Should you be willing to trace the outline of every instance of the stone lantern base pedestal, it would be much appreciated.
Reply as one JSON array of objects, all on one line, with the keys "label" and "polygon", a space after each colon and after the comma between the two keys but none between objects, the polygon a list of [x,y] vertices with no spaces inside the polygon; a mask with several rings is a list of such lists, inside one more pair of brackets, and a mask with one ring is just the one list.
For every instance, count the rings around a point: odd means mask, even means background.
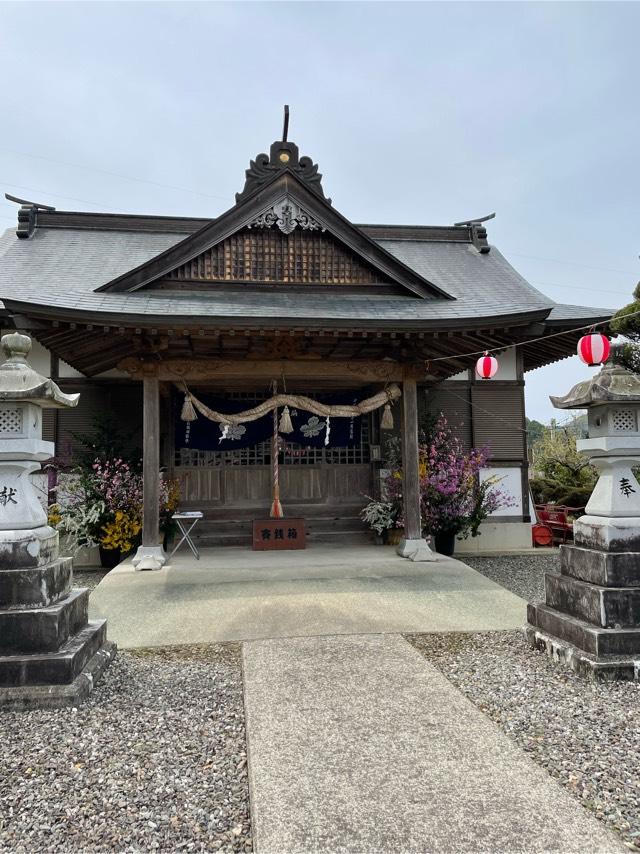
[{"label": "stone lantern base pedestal", "polygon": [[531,645],[546,652],[556,660],[564,662],[582,675],[600,679],[640,679],[640,519],[636,517],[607,518],[586,515],[574,523],[574,544],[562,546],[560,550],[560,572],[547,573],[545,577],[545,602],[529,604],[525,633]]},{"label": "stone lantern base pedestal", "polygon": [[106,621],[88,622],[88,589],[72,589],[72,559],[58,557],[58,535],[53,529],[45,526],[34,530],[0,532],[0,708],[20,709],[69,706],[81,702],[89,693],[115,655],[116,646],[106,639]]}]

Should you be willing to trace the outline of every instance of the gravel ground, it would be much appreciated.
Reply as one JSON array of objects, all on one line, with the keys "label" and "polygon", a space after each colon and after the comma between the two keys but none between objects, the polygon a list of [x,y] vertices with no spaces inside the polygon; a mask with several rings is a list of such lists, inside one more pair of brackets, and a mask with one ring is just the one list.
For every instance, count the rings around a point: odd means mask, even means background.
[{"label": "gravel ground", "polygon": [[2,769],[0,776],[0,851],[15,854],[95,852],[200,851],[252,852],[250,827],[241,668],[239,644],[214,645],[120,652],[89,700],[77,709],[0,714]]},{"label": "gravel ground", "polygon": [[580,679],[570,670],[554,664],[545,654],[529,649],[521,632],[493,632],[476,634],[412,635],[406,638],[478,707],[501,727],[505,733],[610,828],[618,832],[631,850],[640,849],[640,683],[597,684]]},{"label": "gravel ground", "polygon": [[78,587],[85,587],[93,590],[107,574],[110,570],[98,568],[82,568],[76,569],[74,566],[73,573],[73,586]]},{"label": "gravel ground", "polygon": [[521,555],[489,557],[463,555],[460,559],[475,570],[519,596],[528,601],[540,600],[544,599],[544,573],[550,571],[559,569],[559,560],[558,551],[547,554]]}]

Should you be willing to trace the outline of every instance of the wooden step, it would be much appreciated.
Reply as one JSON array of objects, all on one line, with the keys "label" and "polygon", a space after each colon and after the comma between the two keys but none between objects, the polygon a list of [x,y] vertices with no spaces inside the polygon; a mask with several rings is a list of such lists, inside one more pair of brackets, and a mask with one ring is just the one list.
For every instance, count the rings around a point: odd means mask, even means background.
[{"label": "wooden step", "polygon": [[[352,544],[362,545],[374,543],[374,535],[367,529],[358,531],[322,532],[308,531],[306,537],[308,543],[335,543],[347,545]],[[251,547],[252,539],[251,532],[247,533],[229,533],[207,534],[201,537],[195,537],[194,540],[199,548],[235,546]]]}]

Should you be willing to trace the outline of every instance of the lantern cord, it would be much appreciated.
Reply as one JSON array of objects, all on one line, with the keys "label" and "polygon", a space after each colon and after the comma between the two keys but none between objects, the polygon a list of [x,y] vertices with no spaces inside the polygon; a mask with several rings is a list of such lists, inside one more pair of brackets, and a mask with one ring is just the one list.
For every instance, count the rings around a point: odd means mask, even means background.
[{"label": "lantern cord", "polygon": [[[430,362],[449,361],[457,359],[494,353],[500,353],[510,349],[513,349],[557,337],[574,334],[580,332],[592,330],[600,326],[605,326],[611,322],[611,319],[572,329],[546,335],[520,342],[495,347],[491,349],[484,349],[476,351],[448,356],[433,357],[428,360]],[[624,315],[624,319],[640,315],[640,310]]]}]

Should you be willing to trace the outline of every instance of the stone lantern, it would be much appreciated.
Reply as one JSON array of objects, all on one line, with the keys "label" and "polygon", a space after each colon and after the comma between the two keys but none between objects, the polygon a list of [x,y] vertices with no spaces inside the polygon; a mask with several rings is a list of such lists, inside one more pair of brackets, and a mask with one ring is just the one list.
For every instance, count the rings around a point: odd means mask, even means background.
[{"label": "stone lantern", "polygon": [[574,544],[560,546],[560,573],[547,573],[545,577],[545,603],[529,604],[527,634],[533,645],[566,662],[579,672],[602,678],[640,679],[640,485],[632,470],[640,464],[640,377],[617,365],[607,365],[590,380],[577,384],[565,397],[550,397],[554,407],[562,409],[588,409],[588,438],[577,442],[577,450],[587,456],[598,472],[599,478],[585,509],[586,513],[573,523]]},{"label": "stone lantern", "polygon": [[2,336],[1,343],[6,359],[0,366],[0,706],[14,708],[54,707],[75,704],[88,694],[96,680],[115,653],[115,646],[106,640],[106,621],[88,622],[88,589],[72,589],[72,559],[58,557],[58,533],[47,524],[47,515],[39,500],[30,476],[40,470],[40,463],[54,455],[53,443],[42,440],[42,409],[52,407],[63,408],[77,406],[79,395],[64,395],[54,382],[40,375],[28,365],[27,359],[31,346],[30,338],[17,332]]}]

